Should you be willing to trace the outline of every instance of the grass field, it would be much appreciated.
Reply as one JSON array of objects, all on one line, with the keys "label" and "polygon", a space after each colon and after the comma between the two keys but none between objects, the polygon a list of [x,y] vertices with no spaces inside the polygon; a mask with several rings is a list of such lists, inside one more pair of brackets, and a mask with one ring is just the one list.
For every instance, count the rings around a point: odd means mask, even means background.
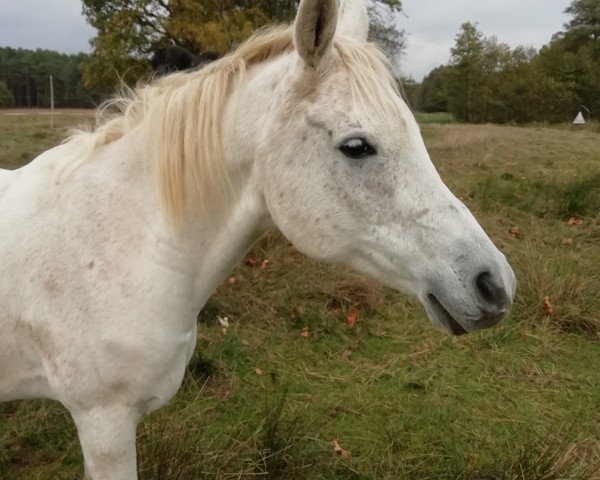
[{"label": "grass field", "polygon": [[[169,405],[147,418],[139,428],[140,479],[212,479],[435,480],[529,480],[600,479],[600,134],[592,129],[456,125],[443,117],[444,124],[423,121],[423,134],[432,157],[446,183],[467,204],[515,268],[519,285],[512,315],[497,328],[466,337],[451,338],[431,327],[418,303],[339,267],[318,264],[301,256],[275,231],[264,236],[248,255],[257,262],[241,262],[201,312],[198,347],[181,390]],[[0,479],[81,479],[81,456],[73,425],[64,408],[42,400],[0,404]],[[58,128],[50,129],[48,119],[0,117],[0,167],[15,168],[63,137],[66,127],[87,120],[62,114]],[[355,328],[349,329],[345,321],[351,309],[359,311]],[[225,329],[216,317],[228,317],[230,326]],[[544,305],[545,296],[553,307],[552,315]],[[334,450],[334,439],[344,452]]]}]

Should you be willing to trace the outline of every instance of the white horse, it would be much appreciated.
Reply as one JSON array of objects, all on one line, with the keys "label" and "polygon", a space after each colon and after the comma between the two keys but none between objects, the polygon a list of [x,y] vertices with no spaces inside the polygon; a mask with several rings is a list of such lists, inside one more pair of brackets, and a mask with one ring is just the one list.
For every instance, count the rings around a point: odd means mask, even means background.
[{"label": "white horse", "polygon": [[303,253],[326,262],[341,262],[420,299],[433,323],[456,335],[495,325],[509,312],[516,284],[511,268],[464,205],[445,187],[432,165],[413,116],[400,97],[382,54],[367,42],[368,21],[363,0],[345,0],[338,15],[337,0],[302,0],[294,27],[260,33],[229,55],[200,71],[167,76],[117,102],[122,112],[92,132],[80,133],[16,171],[0,171],[0,400],[46,397],[60,401],[73,415],[83,452],[87,477],[97,480],[136,479],[135,430],[141,416],[166,404],[177,392],[196,342],[196,315],[221,280],[265,230],[274,225]]}]

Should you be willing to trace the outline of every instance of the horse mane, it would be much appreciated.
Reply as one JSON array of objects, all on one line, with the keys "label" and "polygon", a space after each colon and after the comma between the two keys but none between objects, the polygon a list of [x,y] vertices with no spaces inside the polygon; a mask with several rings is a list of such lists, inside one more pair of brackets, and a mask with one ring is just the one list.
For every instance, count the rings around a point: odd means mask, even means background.
[{"label": "horse mane", "polygon": [[[202,209],[218,187],[223,194],[228,177],[223,155],[221,120],[229,93],[244,79],[248,68],[293,50],[293,29],[289,27],[272,27],[255,34],[231,53],[197,71],[182,72],[155,79],[149,84],[130,89],[103,104],[98,110],[98,125],[94,131],[77,131],[65,143],[72,144],[75,154],[83,161],[98,149],[119,139],[144,122],[155,142],[153,150],[158,163],[161,195],[167,216],[177,224],[183,219],[186,208],[187,195],[193,194]],[[371,44],[360,44],[339,35],[333,43],[342,63],[354,74],[350,75],[352,95],[374,111],[391,113],[389,94],[397,93],[397,85],[390,72],[388,62],[381,50]]]}]

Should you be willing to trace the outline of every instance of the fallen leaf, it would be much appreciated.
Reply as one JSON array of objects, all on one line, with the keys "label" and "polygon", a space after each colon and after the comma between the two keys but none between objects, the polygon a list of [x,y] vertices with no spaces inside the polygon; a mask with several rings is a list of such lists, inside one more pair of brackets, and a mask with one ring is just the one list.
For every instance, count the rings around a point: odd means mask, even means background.
[{"label": "fallen leaf", "polygon": [[263,371],[259,368],[255,368],[254,370],[257,376],[258,375],[263,375]]},{"label": "fallen leaf", "polygon": [[579,218],[575,217],[571,217],[568,221],[568,225],[573,226],[578,226],[583,224],[583,220]]},{"label": "fallen leaf", "polygon": [[304,327],[302,330],[300,335],[305,338],[308,338],[309,336],[309,329],[308,327]]},{"label": "fallen leaf", "polygon": [[342,459],[347,459],[351,457],[350,452],[347,451],[342,448],[339,443],[337,439],[333,439],[331,443],[333,446],[334,450],[337,454],[341,456]]},{"label": "fallen leaf", "polygon": [[261,263],[261,267],[259,267],[263,270],[267,268],[269,264],[270,263],[268,259],[266,259]]},{"label": "fallen leaf", "polygon": [[516,239],[520,238],[520,231],[518,227],[516,226],[514,226],[509,229],[509,233],[512,237]]},{"label": "fallen leaf", "polygon": [[235,283],[236,282],[236,278],[234,277],[229,277],[228,279],[228,283],[231,285]]},{"label": "fallen leaf", "polygon": [[572,246],[574,244],[574,240],[571,238],[564,238],[562,241],[562,245],[567,246]]},{"label": "fallen leaf", "polygon": [[547,315],[549,316],[553,315],[554,311],[553,309],[553,305],[551,304],[549,296],[545,296],[544,298],[543,305],[544,310]]},{"label": "fallen leaf", "polygon": [[352,308],[349,312],[346,321],[347,327],[351,329],[355,327],[356,321],[358,317],[358,312],[356,309]]},{"label": "fallen leaf", "polygon": [[256,260],[256,259],[250,256],[249,256],[245,258],[244,263],[247,266],[252,267],[256,266],[257,261]]}]

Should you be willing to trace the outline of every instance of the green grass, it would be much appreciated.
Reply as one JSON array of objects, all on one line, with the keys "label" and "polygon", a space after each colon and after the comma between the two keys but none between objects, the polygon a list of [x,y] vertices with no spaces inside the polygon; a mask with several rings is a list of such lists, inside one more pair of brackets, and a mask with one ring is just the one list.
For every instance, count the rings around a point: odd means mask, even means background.
[{"label": "green grass", "polygon": [[[444,179],[469,206],[514,266],[519,284],[513,314],[497,328],[459,339],[445,336],[430,325],[418,303],[339,267],[323,265],[300,256],[278,233],[267,233],[249,254],[258,264],[269,258],[267,269],[240,264],[231,274],[235,281],[222,284],[200,314],[198,346],[179,394],[168,405],[144,420],[138,434],[140,479],[205,479],[442,480],[529,480],[600,479],[600,371],[597,367],[600,349],[600,220],[597,183],[600,161],[600,134],[590,132],[536,128],[425,124],[422,128],[429,150]],[[72,422],[60,404],[44,401],[0,403],[0,479],[81,478],[81,456]],[[0,118],[0,152],[3,166],[18,165],[21,154],[45,148],[48,138],[31,139],[36,132],[55,134],[46,127],[24,123],[18,128]],[[344,320],[352,307],[360,311],[355,329],[348,329]],[[542,304],[547,295],[554,305],[554,315],[546,316]],[[344,459],[333,450],[334,438],[351,456]],[[571,226],[566,221],[572,213],[582,218],[582,225]],[[228,316],[231,325],[225,332],[216,318]],[[518,226],[518,239],[508,232]],[[308,339],[300,335],[308,327]]]},{"label": "green grass", "polygon": [[474,195],[481,199],[482,205],[488,208],[498,204],[514,208],[540,217],[561,218],[595,216],[600,210],[600,166],[596,172],[590,172],[587,176],[564,182],[554,179],[547,181],[517,177],[510,173],[505,173],[499,176],[488,176],[476,185],[473,191]]}]

